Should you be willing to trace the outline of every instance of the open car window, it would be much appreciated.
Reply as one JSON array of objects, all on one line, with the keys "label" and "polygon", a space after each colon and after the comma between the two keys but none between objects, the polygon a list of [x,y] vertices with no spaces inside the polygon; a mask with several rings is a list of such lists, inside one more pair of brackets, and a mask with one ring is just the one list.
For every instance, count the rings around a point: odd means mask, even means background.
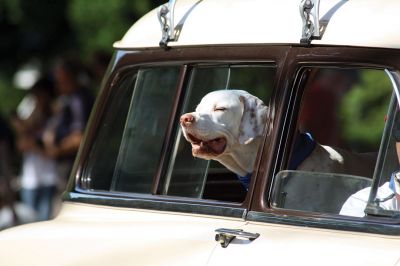
[{"label": "open car window", "polygon": [[[246,190],[240,182],[237,175],[218,162],[213,160],[205,160],[192,157],[192,146],[184,139],[180,126],[176,125],[177,134],[173,145],[173,153],[171,155],[167,173],[162,188],[162,194],[169,195],[181,196],[210,199],[226,200],[239,202],[243,201],[246,194]],[[272,93],[273,81],[273,77],[275,73],[275,68],[268,66],[227,66],[203,67],[199,66],[192,70],[189,84],[186,90],[186,100],[183,106],[181,113],[193,112],[203,96],[212,91],[219,90],[241,89],[249,92],[262,98],[267,103]]]},{"label": "open car window", "polygon": [[191,145],[183,136],[179,122],[180,115],[194,111],[199,102],[207,93],[217,90],[225,90],[236,89],[245,90],[258,97],[268,104],[273,91],[275,75],[275,66],[258,64],[252,65],[224,65],[202,65],[186,66],[187,71],[181,71],[183,66],[148,67],[125,72],[110,93],[98,130],[97,136],[92,146],[80,180],[81,188],[96,191],[105,191],[162,195],[234,202],[243,202],[247,191],[240,182],[237,175],[216,161],[193,158]]},{"label": "open car window", "polygon": [[359,217],[365,217],[367,204],[370,197],[371,202],[379,201],[383,195],[374,196],[374,191],[377,187],[389,182],[393,172],[398,171],[399,163],[393,138],[394,123],[396,116],[394,105],[394,89],[389,72],[382,69],[311,67],[301,69],[301,78],[297,84],[302,94],[301,100],[296,103],[294,109],[298,111],[294,113],[296,124],[291,126],[289,144],[286,148],[286,158],[282,166],[282,170],[276,174],[273,185],[271,206],[276,208]]}]

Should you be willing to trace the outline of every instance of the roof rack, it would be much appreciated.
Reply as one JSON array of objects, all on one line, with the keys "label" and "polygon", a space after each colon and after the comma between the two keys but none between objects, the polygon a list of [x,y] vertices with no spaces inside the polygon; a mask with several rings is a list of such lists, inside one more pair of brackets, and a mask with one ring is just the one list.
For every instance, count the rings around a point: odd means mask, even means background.
[{"label": "roof rack", "polygon": [[302,33],[302,38],[300,39],[300,43],[310,44],[312,39],[319,39],[321,35],[320,33],[319,16],[319,8],[320,0],[301,0],[299,8],[301,17],[303,22]]},{"label": "roof rack", "polygon": [[160,46],[166,48],[168,44],[168,42],[173,41],[175,41],[176,37],[176,35],[174,29],[175,28],[174,23],[174,16],[175,0],[169,0],[168,4],[165,4],[160,7],[157,14],[161,26],[162,36],[162,37],[159,43]]}]

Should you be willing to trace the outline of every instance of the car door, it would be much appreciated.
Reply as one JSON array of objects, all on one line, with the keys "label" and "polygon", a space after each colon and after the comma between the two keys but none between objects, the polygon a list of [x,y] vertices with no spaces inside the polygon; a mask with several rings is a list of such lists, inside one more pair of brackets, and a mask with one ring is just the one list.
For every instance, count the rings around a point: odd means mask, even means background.
[{"label": "car door", "polygon": [[[396,136],[398,129],[398,85],[397,72],[391,69],[399,67],[395,56],[385,61],[388,51],[362,50],[364,57],[355,49],[300,48],[292,50],[288,61],[286,77],[292,80],[287,88],[289,93],[277,103],[276,110],[284,110],[273,122],[276,131],[272,132],[275,140],[266,142],[260,164],[272,170],[259,171],[256,186],[261,191],[254,196],[251,208],[246,217],[246,223],[241,234],[224,233],[232,238],[228,245],[216,247],[208,265],[218,265],[229,259],[240,265],[252,263],[268,265],[395,265],[399,260],[397,249],[399,242],[398,210],[390,210],[387,203],[395,199],[393,195],[382,194],[381,190],[398,169],[399,165],[396,149]],[[312,169],[306,168],[310,163],[309,158],[314,150],[302,154],[297,151],[299,133],[309,135],[300,147],[303,152],[312,141],[313,150],[318,145],[323,148],[329,156],[320,153]],[[351,160],[348,168],[325,167],[327,162],[331,163],[335,156],[341,157],[341,167]],[[344,212],[344,208],[353,197],[364,204],[350,205],[350,208],[362,208],[352,213]],[[377,57],[371,57],[372,53],[381,54]],[[375,156],[371,164],[370,155]]]},{"label": "car door", "polygon": [[[260,97],[268,101],[272,94],[276,68],[272,63],[258,64],[224,63],[193,64],[189,65],[179,64],[166,65],[152,64],[124,68],[116,74],[110,87],[103,91],[97,104],[96,119],[92,121],[85,144],[76,171],[78,179],[73,182],[72,187],[66,196],[68,201],[104,205],[114,207],[115,218],[106,219],[101,223],[104,230],[102,237],[107,239],[106,243],[114,243],[116,238],[125,240],[112,249],[119,254],[130,254],[146,265],[166,264],[173,265],[205,265],[218,242],[215,240],[216,230],[223,228],[241,229],[245,223],[244,218],[252,196],[239,181],[236,175],[217,162],[194,158],[191,153],[191,146],[183,137],[178,121],[180,115],[193,110],[206,93],[217,88],[224,90],[247,87]],[[109,208],[95,208],[106,217],[112,215]],[[158,250],[154,256],[141,252],[143,250]],[[88,222],[88,227],[81,230],[93,235]],[[119,210],[117,208],[128,208],[132,211]],[[79,243],[85,243],[85,236]]]}]

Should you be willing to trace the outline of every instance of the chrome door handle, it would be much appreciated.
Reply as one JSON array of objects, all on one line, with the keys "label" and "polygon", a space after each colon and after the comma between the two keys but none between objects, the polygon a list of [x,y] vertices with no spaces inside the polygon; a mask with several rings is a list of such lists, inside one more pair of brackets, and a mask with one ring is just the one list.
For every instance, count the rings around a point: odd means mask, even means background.
[{"label": "chrome door handle", "polygon": [[261,235],[257,233],[254,233],[246,232],[241,229],[233,229],[219,228],[214,231],[218,233],[215,236],[215,240],[220,243],[223,248],[226,248],[229,244],[235,237],[248,239],[248,240],[252,241],[259,237]]}]

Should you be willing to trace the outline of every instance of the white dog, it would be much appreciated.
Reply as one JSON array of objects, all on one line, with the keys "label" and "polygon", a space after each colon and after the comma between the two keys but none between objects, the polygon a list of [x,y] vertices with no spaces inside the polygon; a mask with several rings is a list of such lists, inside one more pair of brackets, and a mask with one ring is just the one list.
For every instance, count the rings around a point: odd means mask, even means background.
[{"label": "white dog", "polygon": [[[269,109],[260,99],[244,91],[238,90],[221,90],[212,92],[204,96],[194,112],[181,115],[180,122],[184,137],[191,143],[193,156],[208,160],[212,159],[218,161],[226,167],[240,176],[245,176],[253,172],[255,161],[267,120]],[[300,170],[351,174],[372,177],[376,158],[375,154],[358,154],[328,146],[321,145],[315,142],[312,148],[306,155],[294,168]],[[295,147],[291,158],[296,157],[293,153],[297,152]]]},{"label": "white dog", "polygon": [[222,90],[212,92],[204,96],[194,112],[182,115],[180,121],[184,136],[191,143],[193,156],[209,160],[213,159],[218,161],[226,167],[241,176],[244,176],[253,171],[254,164],[258,149],[267,119],[268,109],[260,99],[244,91],[238,90]]}]

